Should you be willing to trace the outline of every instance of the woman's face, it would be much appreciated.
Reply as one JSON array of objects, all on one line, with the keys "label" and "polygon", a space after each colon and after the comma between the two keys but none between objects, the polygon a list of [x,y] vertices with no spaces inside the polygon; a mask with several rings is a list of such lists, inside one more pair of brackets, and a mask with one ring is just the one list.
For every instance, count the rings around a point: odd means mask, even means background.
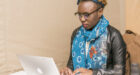
[{"label": "woman's face", "polygon": [[[81,22],[85,29],[89,30],[94,28],[94,27],[98,22],[101,16],[102,16],[103,10],[101,7],[98,11],[97,9],[99,8],[96,3],[95,3],[91,1],[82,1],[81,3],[80,1],[78,8],[78,12],[80,16],[79,18]],[[88,18],[87,16],[88,14]]]}]

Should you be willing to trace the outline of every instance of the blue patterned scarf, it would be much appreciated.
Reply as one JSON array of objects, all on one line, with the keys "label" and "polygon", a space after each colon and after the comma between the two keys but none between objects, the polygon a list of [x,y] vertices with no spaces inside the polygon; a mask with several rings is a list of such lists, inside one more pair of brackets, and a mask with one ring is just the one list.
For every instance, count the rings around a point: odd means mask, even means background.
[{"label": "blue patterned scarf", "polygon": [[[107,55],[106,48],[106,43],[108,31],[107,32],[107,27],[109,24],[108,19],[107,21],[103,15],[97,24],[91,31],[87,30],[86,30],[82,25],[74,38],[72,46],[72,54],[73,64],[74,70],[78,68],[87,68],[87,69],[91,68],[93,69],[106,68]],[[86,54],[86,42],[89,42],[89,45],[87,55]]]}]

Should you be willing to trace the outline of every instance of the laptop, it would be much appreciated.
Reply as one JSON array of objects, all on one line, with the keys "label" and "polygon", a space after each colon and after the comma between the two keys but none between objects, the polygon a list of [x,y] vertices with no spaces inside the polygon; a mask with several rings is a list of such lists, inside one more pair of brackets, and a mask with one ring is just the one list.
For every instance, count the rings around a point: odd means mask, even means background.
[{"label": "laptop", "polygon": [[22,55],[18,55],[19,60],[21,64],[24,69],[24,71],[25,71],[27,75],[60,75],[60,74],[53,59],[54,58],[49,57],[45,57],[35,56]]}]

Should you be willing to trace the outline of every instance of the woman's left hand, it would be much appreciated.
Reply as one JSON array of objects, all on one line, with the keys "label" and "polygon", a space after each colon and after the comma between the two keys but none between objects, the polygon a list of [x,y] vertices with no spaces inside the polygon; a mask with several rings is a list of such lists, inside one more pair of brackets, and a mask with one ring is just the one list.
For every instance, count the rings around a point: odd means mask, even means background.
[{"label": "woman's left hand", "polygon": [[[80,69],[76,69],[73,73],[72,75],[77,75],[75,74],[80,75],[93,75],[93,71],[88,69],[82,68],[78,68]],[[78,73],[80,74],[77,74]]]}]

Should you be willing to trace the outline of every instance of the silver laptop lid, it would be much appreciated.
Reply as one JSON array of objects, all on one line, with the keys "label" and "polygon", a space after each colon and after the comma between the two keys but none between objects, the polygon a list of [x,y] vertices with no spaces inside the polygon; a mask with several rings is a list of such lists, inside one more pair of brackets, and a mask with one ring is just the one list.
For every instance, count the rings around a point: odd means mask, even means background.
[{"label": "silver laptop lid", "polygon": [[28,75],[60,75],[55,63],[54,62],[53,58],[47,57],[33,56],[22,55],[18,55],[19,61],[20,59],[21,65],[22,65],[24,69],[27,74]]}]

